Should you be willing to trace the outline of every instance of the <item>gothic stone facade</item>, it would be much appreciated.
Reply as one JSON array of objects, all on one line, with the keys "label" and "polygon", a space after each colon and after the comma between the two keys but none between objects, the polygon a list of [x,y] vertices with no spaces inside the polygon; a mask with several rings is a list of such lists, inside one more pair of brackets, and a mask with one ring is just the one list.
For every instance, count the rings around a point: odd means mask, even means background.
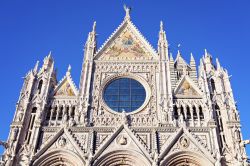
[{"label": "gothic stone facade", "polygon": [[[40,70],[38,64],[26,75],[19,99],[16,106],[16,110],[3,157],[2,164],[8,166],[57,166],[61,165],[74,166],[113,166],[117,165],[138,166],[172,166],[181,165],[210,166],[214,165],[243,166],[247,165],[247,158],[244,145],[250,141],[243,141],[241,132],[239,115],[233,95],[227,70],[222,67],[216,58],[216,66],[212,62],[212,57],[206,50],[200,61],[197,75],[195,59],[191,54],[190,64],[185,61],[179,50],[175,60],[169,52],[168,43],[162,22],[160,26],[158,45],[157,51],[150,45],[131,21],[128,8],[125,8],[126,16],[121,24],[101,47],[97,50],[95,24],[94,22],[93,30],[89,33],[84,50],[84,57],[81,74],[79,90],[75,85],[71,77],[70,66],[63,79],[57,83],[56,73],[54,67],[54,61],[50,53],[46,58]],[[144,99],[136,106],[123,109],[119,107],[112,107],[117,103],[121,105],[124,99],[120,98],[118,102],[107,102],[105,98],[105,91],[111,83],[123,78],[139,84],[143,91],[140,97]],[[129,91],[134,90],[127,88],[127,93],[134,97]],[[125,84],[120,88],[129,86]]]}]

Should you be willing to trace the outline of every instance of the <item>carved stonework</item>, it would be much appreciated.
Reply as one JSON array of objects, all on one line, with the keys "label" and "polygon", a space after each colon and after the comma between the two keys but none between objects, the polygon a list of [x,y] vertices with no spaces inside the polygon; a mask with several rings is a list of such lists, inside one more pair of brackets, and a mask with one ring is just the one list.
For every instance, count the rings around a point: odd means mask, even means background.
[{"label": "carved stonework", "polygon": [[[158,48],[157,52],[133,24],[130,17],[130,7],[125,7],[126,15],[122,23],[101,47],[97,49],[96,22],[88,36],[84,49],[84,60],[81,71],[80,86],[76,87],[72,79],[70,65],[63,79],[58,81],[53,59],[51,53],[45,57],[42,67],[38,70],[38,64],[26,75],[19,99],[16,105],[16,111],[8,139],[5,143],[5,150],[2,163],[7,166],[18,165],[24,166],[31,165],[74,165],[78,166],[127,165],[154,166],[165,165],[195,165],[218,166],[222,165],[235,166],[247,162],[245,146],[250,141],[243,141],[242,137],[239,113],[235,103],[228,73],[220,64],[218,60],[213,64],[212,56],[206,51],[200,62],[200,67],[196,66],[193,55],[191,55],[190,63],[186,62],[179,50],[175,59],[170,52],[165,30],[162,21],[160,25]],[[111,85],[118,79],[129,80],[129,81]],[[199,68],[199,74],[197,77],[197,68]]]},{"label": "carved stonework", "polygon": [[60,137],[57,142],[58,146],[62,148],[63,147],[67,144],[66,139],[64,137]]},{"label": "carved stonework", "polygon": [[117,144],[121,145],[124,146],[122,145],[127,145],[128,144],[128,140],[129,138],[125,135],[122,135],[118,136],[116,140]]},{"label": "carved stonework", "polygon": [[190,141],[188,140],[189,139],[184,136],[183,136],[179,139],[179,143],[181,147],[185,149],[189,147],[190,143]]}]

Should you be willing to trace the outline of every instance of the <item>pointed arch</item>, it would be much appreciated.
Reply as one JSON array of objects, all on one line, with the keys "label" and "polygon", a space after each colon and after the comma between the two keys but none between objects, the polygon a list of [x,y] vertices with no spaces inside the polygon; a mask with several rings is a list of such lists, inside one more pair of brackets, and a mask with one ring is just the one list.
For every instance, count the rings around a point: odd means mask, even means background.
[{"label": "pointed arch", "polygon": [[194,120],[197,120],[198,119],[197,110],[196,112],[196,108],[197,107],[193,106],[193,116]]},{"label": "pointed arch", "polygon": [[38,86],[37,90],[38,88],[38,94],[41,94],[41,92],[43,84],[43,80],[40,80]]},{"label": "pointed arch", "polygon": [[183,106],[181,106],[180,109],[180,114],[182,114],[182,115],[185,121],[185,119],[186,119]]},{"label": "pointed arch", "polygon": [[35,166],[59,166],[57,165],[66,166],[85,166],[86,164],[86,162],[79,156],[75,153],[71,151],[62,149],[57,149],[59,150],[56,150],[46,153],[37,159],[33,164]]},{"label": "pointed arch", "polygon": [[164,160],[160,165],[161,166],[181,166],[185,165],[200,166],[206,165],[207,166],[213,166],[213,163],[203,156],[195,152],[187,151],[182,151],[174,153],[173,153],[166,157]]},{"label": "pointed arch", "polygon": [[204,120],[204,114],[201,106],[199,106],[199,114],[200,120]]},{"label": "pointed arch", "polygon": [[215,82],[213,78],[212,77],[210,81],[212,93],[216,90]]},{"label": "pointed arch", "polygon": [[104,155],[99,159],[97,161],[93,166],[115,166],[119,165],[126,166],[132,166],[137,165],[144,166],[148,166],[153,165],[145,157],[145,156],[138,152],[133,150],[117,150],[108,153]]},{"label": "pointed arch", "polygon": [[60,108],[59,106],[58,113],[58,120],[62,120],[63,114],[63,106],[61,106]]},{"label": "pointed arch", "polygon": [[174,107],[174,117],[177,121],[178,117],[178,109],[176,105]]},{"label": "pointed arch", "polygon": [[191,107],[187,106],[187,119],[190,120],[191,119],[191,115],[190,108]]}]

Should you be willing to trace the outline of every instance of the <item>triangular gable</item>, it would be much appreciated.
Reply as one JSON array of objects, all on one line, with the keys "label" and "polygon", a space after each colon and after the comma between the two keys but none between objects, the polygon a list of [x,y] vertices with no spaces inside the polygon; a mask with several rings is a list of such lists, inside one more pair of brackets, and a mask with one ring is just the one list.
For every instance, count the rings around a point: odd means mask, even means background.
[{"label": "triangular gable", "polygon": [[202,97],[202,93],[199,89],[189,77],[185,75],[181,80],[175,89],[174,92],[175,97],[180,98],[200,98]]},{"label": "triangular gable", "polygon": [[62,97],[60,96],[66,96],[70,97],[79,95],[78,94],[78,91],[70,75],[71,74],[66,74],[66,75],[60,82],[56,87],[54,91],[54,96],[58,97],[58,96]]},{"label": "triangular gable", "polygon": [[168,140],[170,140],[168,144],[165,144],[162,149],[159,156],[159,159],[163,159],[168,157],[166,156],[169,156],[179,151],[189,151],[193,152],[194,151],[210,161],[212,163],[216,162],[215,161],[215,160],[211,154],[211,151],[207,148],[203,147],[203,146],[199,141],[195,139],[191,133],[185,128],[182,128],[177,131],[176,135],[174,135]]},{"label": "triangular gable", "polygon": [[147,60],[158,59],[158,56],[156,52],[153,48],[134,25],[130,20],[124,20],[122,23],[103,45],[96,54],[94,58],[96,60]]},{"label": "triangular gable", "polygon": [[175,61],[175,65],[180,66],[187,66],[189,70],[190,69],[191,69],[190,65],[184,60],[179,51],[178,53]]},{"label": "triangular gable", "polygon": [[152,162],[152,159],[151,159],[147,149],[142,145],[144,144],[140,142],[135,135],[127,126],[122,125],[107,139],[106,139],[97,151],[93,159],[94,160],[98,159],[101,156],[106,153],[108,153],[114,151],[114,147],[118,147],[120,149],[124,148],[125,149],[132,149],[143,154],[145,156],[146,156],[149,161]]},{"label": "triangular gable", "polygon": [[48,151],[57,149],[58,148],[62,148],[73,149],[71,150],[76,151],[80,154],[84,154],[84,153],[79,147],[70,134],[65,128],[61,128],[55,135],[55,136],[49,139],[45,145],[42,145],[40,150],[36,153],[34,158],[36,159],[40,157],[40,156]]}]

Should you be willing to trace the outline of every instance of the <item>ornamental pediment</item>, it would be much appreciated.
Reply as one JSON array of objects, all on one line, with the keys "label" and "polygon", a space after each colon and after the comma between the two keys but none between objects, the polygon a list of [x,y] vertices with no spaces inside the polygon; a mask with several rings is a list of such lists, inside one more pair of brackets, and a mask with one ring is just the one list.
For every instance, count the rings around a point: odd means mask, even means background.
[{"label": "ornamental pediment", "polygon": [[152,47],[145,39],[132,23],[129,20],[128,22],[124,22],[113,34],[105,44],[101,47],[100,51],[98,51],[95,57],[95,60],[105,60],[103,61],[112,60],[149,60],[158,59],[157,54]]},{"label": "ornamental pediment", "polygon": [[200,98],[202,97],[202,93],[199,89],[188,76],[184,76],[181,80],[178,85],[174,91],[174,93],[175,97],[180,98]]},{"label": "ornamental pediment", "polygon": [[69,97],[73,97],[77,96],[78,92],[75,86],[73,81],[72,80],[70,75],[66,75],[62,80],[56,87],[54,92],[54,96],[57,97],[65,97],[65,96]]},{"label": "ornamental pediment", "polygon": [[[43,136],[49,138],[44,138],[42,139],[46,141],[42,143],[38,151],[35,156],[37,158],[45,153],[47,153],[53,151],[57,149],[62,149],[70,151],[81,154],[85,153],[84,152],[83,150],[87,147],[85,147],[78,143],[79,142],[80,142],[77,136],[75,136],[73,137],[71,133],[67,130],[69,129],[61,128],[57,133],[46,135]],[[87,137],[87,134],[85,133],[84,132],[83,136]]]},{"label": "ornamental pediment", "polygon": [[209,163],[209,162],[214,163],[215,160],[211,154],[211,152],[204,144],[200,139],[194,137],[194,133],[190,133],[186,128],[181,128],[176,134],[171,136],[168,140],[166,144],[164,145],[163,146],[159,156],[160,160],[161,158],[164,164],[168,160],[170,155],[186,152],[191,153],[193,152],[198,154],[202,156],[199,156],[207,160],[206,162]]},{"label": "ornamental pediment", "polygon": [[148,150],[144,144],[144,143],[141,137],[140,136],[136,136],[126,125],[121,125],[115,132],[107,137],[102,143],[98,149],[94,157],[94,160],[98,161],[98,158],[100,158],[106,154],[111,153],[109,152],[113,153],[118,150],[127,150],[129,149],[133,151],[136,151],[147,156],[148,160],[151,160],[149,155]]}]

